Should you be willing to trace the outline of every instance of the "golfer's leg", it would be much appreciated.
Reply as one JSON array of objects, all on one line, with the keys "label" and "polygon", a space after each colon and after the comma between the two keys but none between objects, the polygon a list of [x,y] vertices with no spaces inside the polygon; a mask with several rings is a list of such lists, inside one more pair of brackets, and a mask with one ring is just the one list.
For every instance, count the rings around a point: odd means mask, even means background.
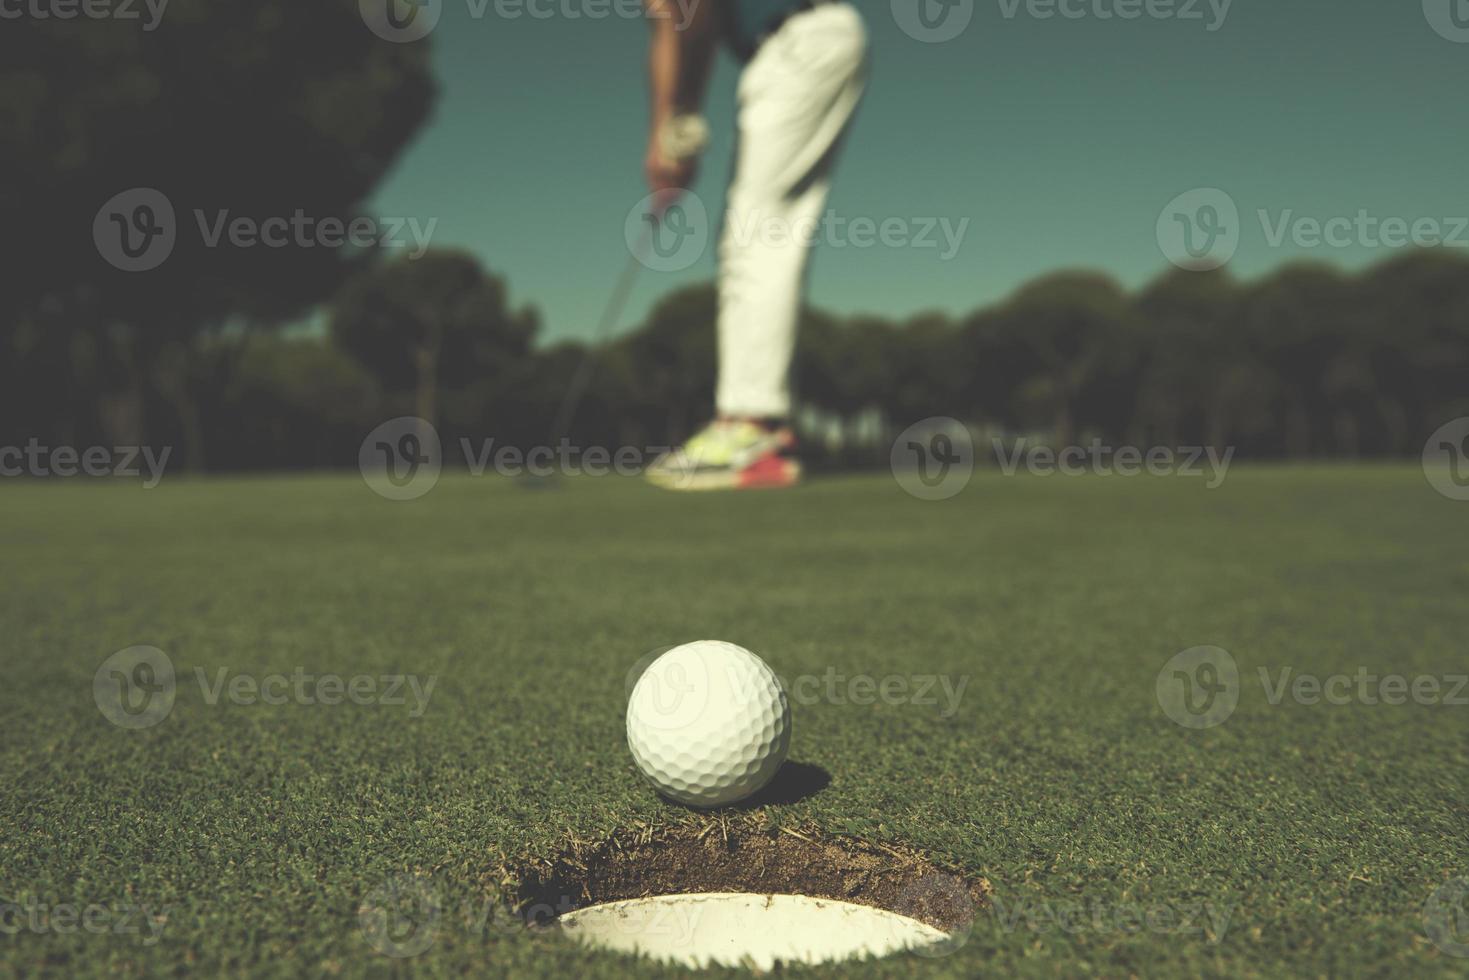
[{"label": "golfer's leg", "polygon": [[763,45],[741,77],[738,114],[739,146],[720,248],[719,375],[716,400],[721,415],[765,417],[790,414],[789,377],[807,255],[819,229],[837,145],[859,101],[865,77],[866,37],[859,15],[846,4],[829,4],[796,16]]}]

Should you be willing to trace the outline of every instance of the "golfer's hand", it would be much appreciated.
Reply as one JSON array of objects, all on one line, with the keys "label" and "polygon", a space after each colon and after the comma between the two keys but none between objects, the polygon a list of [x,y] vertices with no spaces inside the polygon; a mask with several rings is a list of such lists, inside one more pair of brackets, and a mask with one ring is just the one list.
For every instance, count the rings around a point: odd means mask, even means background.
[{"label": "golfer's hand", "polygon": [[662,151],[655,132],[649,143],[645,159],[645,174],[649,188],[654,196],[654,212],[660,216],[669,207],[676,202],[693,182],[697,173],[698,157],[691,157],[680,160],[669,160]]}]

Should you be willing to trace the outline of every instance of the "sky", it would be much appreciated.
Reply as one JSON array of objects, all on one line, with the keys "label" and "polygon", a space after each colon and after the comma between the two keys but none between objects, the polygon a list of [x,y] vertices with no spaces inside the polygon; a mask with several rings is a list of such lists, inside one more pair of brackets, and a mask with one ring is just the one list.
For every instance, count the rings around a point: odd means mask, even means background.
[{"label": "sky", "polygon": [[[999,300],[1031,278],[1064,268],[1096,268],[1134,289],[1163,272],[1183,241],[1246,280],[1301,257],[1358,269],[1401,246],[1405,231],[1469,249],[1462,100],[1469,77],[1469,14],[1460,0],[948,0],[857,0],[871,38],[873,74],[843,155],[827,210],[847,226],[861,218],[898,229],[886,245],[851,232],[830,233],[814,253],[809,301],[830,311],[898,317],[935,309],[959,315]],[[620,0],[442,0],[441,16],[428,37],[441,90],[434,114],[382,184],[370,205],[379,216],[434,221],[433,246],[469,248],[509,284],[513,303],[540,309],[543,341],[589,335],[629,256],[623,226],[645,193],[640,167],[646,139],[646,25]],[[695,192],[716,221],[729,173],[737,63],[723,54],[709,92],[708,115],[715,135]],[[713,247],[685,270],[644,270],[616,330],[630,329],[670,288],[715,277]]]}]

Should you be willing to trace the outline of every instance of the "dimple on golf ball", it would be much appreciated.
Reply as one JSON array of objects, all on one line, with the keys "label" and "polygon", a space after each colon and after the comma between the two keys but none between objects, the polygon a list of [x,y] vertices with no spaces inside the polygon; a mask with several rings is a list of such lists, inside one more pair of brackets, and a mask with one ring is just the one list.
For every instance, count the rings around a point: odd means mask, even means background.
[{"label": "dimple on golf ball", "polygon": [[705,640],[681,645],[663,653],[641,673],[630,695],[626,716],[628,744],[637,766],[662,794],[676,801],[698,807],[721,807],[748,797],[769,782],[784,761],[789,748],[791,721],[789,702],[780,680],[761,658],[742,647],[726,642]]}]

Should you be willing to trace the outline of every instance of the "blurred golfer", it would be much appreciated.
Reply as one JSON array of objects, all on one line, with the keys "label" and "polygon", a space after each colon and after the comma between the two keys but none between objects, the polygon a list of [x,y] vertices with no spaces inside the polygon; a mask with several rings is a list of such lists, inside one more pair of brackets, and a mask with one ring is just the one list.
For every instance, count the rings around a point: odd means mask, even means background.
[{"label": "blurred golfer", "polygon": [[738,83],[737,152],[719,251],[717,417],[680,448],[656,460],[647,472],[651,482],[673,489],[777,487],[795,484],[801,477],[790,420],[789,376],[808,254],[828,193],[835,154],[863,91],[867,59],[866,33],[858,12],[847,3],[816,0],[645,0],[653,32],[650,53],[651,133],[644,167],[659,210],[668,209],[693,181],[709,133],[700,111],[717,47],[724,42],[745,63]]}]

